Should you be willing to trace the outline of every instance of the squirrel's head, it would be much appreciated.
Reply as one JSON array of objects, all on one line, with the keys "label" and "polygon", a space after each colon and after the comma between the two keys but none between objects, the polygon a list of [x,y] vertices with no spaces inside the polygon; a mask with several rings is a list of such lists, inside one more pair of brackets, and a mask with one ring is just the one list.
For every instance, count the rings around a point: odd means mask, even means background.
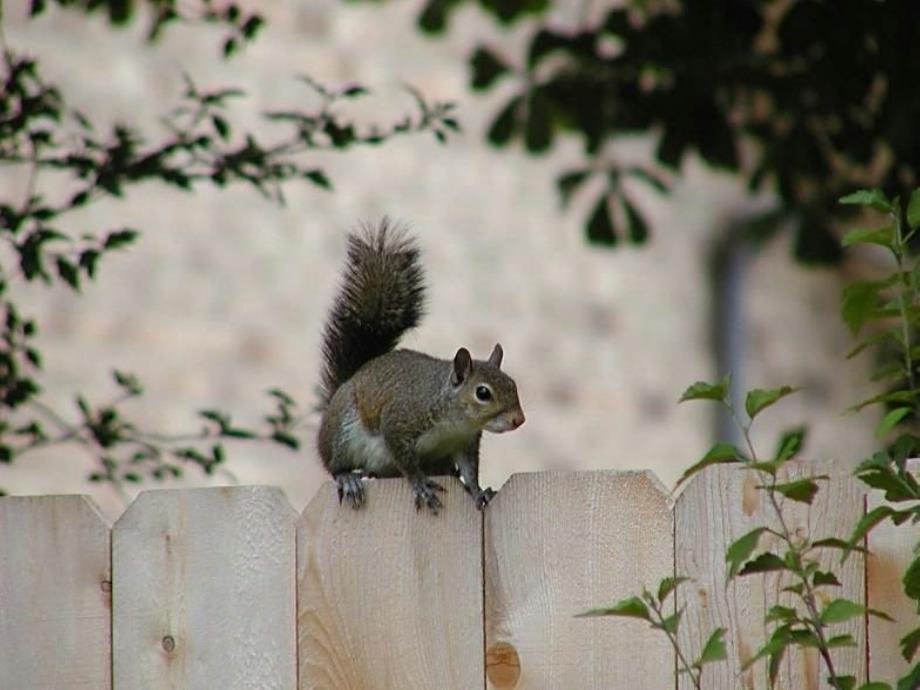
[{"label": "squirrel's head", "polygon": [[474,420],[479,429],[497,433],[514,430],[523,424],[525,420],[514,380],[500,370],[503,354],[501,346],[496,344],[488,360],[473,360],[467,348],[460,348],[455,355],[451,374],[451,384],[455,389],[468,418]]}]

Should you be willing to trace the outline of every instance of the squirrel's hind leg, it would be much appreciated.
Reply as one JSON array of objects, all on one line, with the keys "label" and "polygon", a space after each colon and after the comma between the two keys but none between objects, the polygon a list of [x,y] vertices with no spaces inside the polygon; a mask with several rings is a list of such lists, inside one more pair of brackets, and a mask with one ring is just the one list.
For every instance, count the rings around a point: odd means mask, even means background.
[{"label": "squirrel's hind leg", "polygon": [[355,509],[359,509],[365,503],[365,491],[363,479],[360,474],[349,472],[343,472],[335,476],[338,497],[341,504],[345,499]]}]

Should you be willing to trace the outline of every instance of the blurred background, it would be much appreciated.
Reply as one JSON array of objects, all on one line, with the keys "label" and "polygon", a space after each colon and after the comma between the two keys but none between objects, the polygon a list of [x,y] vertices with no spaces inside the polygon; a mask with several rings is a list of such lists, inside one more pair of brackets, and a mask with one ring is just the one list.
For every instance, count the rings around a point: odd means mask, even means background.
[{"label": "blurred background", "polygon": [[[151,180],[78,208],[58,223],[72,236],[125,226],[141,231],[135,244],[105,258],[94,281],[82,279],[79,293],[59,282],[11,281],[17,304],[39,324],[42,402],[69,421],[81,418],[74,396],[102,402],[117,394],[111,369],[134,373],[146,391],[118,405],[122,414],[149,429],[181,435],[203,427],[198,410],[220,407],[242,425],[257,426],[272,403],[264,391],[280,387],[299,402],[298,450],[256,441],[227,442],[225,463],[210,477],[188,462],[180,479],[89,482],[101,455],[84,444],[54,444],[27,452],[0,467],[0,485],[9,493],[91,493],[111,518],[144,487],[227,483],[279,484],[299,511],[326,479],[314,448],[320,331],[338,283],[347,230],[385,215],[407,222],[423,247],[428,283],[428,316],[403,344],[445,358],[462,345],[484,358],[496,341],[504,345],[506,370],[517,380],[528,423],[514,433],[483,439],[482,482],[498,487],[515,471],[651,468],[667,487],[718,438],[732,435],[713,405],[676,403],[687,385],[733,372],[735,389],[792,384],[804,390],[759,418],[754,438],[770,450],[783,429],[808,424],[806,456],[854,463],[873,450],[874,414],[844,415],[845,408],[871,393],[867,361],[845,359],[854,342],[839,314],[842,285],[870,270],[872,257],[840,257],[838,219],[820,215],[834,198],[873,178],[867,173],[848,177],[793,159],[752,180],[767,148],[754,127],[784,122],[768,105],[720,100],[734,86],[731,59],[771,51],[771,39],[792,50],[810,38],[775,33],[793,2],[738,3],[748,14],[724,18],[725,26],[687,27],[675,3],[522,2],[520,12],[502,16],[501,3],[272,1],[238,3],[243,18],[257,11],[266,24],[222,59],[228,28],[208,22],[171,22],[154,42],[147,41],[153,6],[195,12],[196,3],[140,3],[113,29],[105,2],[93,12],[52,2],[32,19],[36,3],[4,1],[2,23],[8,49],[31,55],[68,103],[105,130],[124,122],[153,140],[167,132],[161,118],[179,102],[189,76],[201,90],[240,88],[248,97],[228,101],[227,117],[236,132],[272,132],[263,113],[316,107],[317,93],[296,77],[303,74],[333,90],[359,85],[370,92],[334,105],[361,129],[419,112],[408,84],[429,103],[452,102],[461,133],[443,127],[444,144],[428,130],[372,145],[308,152],[305,160],[329,177],[332,191],[303,178],[285,183],[283,206],[245,185],[196,185],[191,194]],[[695,48],[671,58],[645,54],[649,69],[606,91],[601,77],[564,84],[567,62],[586,55],[578,36],[605,24],[622,35],[650,27],[661,13],[692,33]],[[652,63],[711,60],[711,81],[696,79],[710,106],[650,99],[683,77]],[[19,165],[0,170],[3,199],[22,200],[35,182]],[[598,69],[628,44],[605,37],[590,48],[587,62]],[[50,196],[73,183],[65,174],[49,169],[36,184]],[[802,82],[789,87],[797,102],[842,95],[812,94]],[[707,44],[695,30],[724,43],[724,54],[705,55]],[[730,128],[761,118],[733,142]],[[596,117],[611,129],[584,136]],[[680,35],[658,49],[686,50]],[[801,141],[789,140],[783,152],[808,149]],[[648,108],[616,108],[647,99]]]}]

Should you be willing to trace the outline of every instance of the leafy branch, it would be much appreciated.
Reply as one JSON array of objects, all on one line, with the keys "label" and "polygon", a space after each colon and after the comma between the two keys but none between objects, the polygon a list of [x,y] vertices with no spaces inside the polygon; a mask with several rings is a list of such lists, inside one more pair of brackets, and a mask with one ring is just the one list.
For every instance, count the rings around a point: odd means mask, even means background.
[{"label": "leafy branch", "polygon": [[[853,412],[881,404],[885,411],[876,431],[882,440],[896,429],[906,427],[886,449],[876,453],[859,464],[855,474],[870,487],[882,492],[887,503],[870,510],[855,527],[848,545],[854,549],[875,527],[887,521],[895,525],[920,523],[920,484],[908,463],[909,458],[920,456],[920,438],[909,430],[916,423],[920,393],[917,383],[917,368],[920,357],[916,335],[920,327],[920,264],[912,250],[920,225],[920,189],[914,190],[907,199],[888,196],[879,189],[863,189],[843,197],[840,203],[860,207],[865,215],[882,216],[882,224],[852,229],[843,236],[844,246],[874,245],[881,248],[891,257],[893,270],[877,279],[853,283],[844,290],[841,305],[842,315],[855,337],[870,332],[861,338],[849,356],[853,357],[865,351],[875,351],[879,363],[873,379],[885,383],[885,390],[853,406]],[[902,576],[903,592],[920,608],[920,545],[919,541],[914,549],[915,557]],[[916,626],[900,639],[902,657],[909,662],[915,659],[920,648],[920,626]],[[898,689],[920,686],[920,662],[901,681]]]},{"label": "leafy branch", "polygon": [[[187,74],[179,101],[160,116],[161,130],[151,135],[125,123],[102,129],[85,114],[70,107],[61,88],[45,79],[37,60],[8,46],[0,18],[0,168],[10,169],[24,181],[23,189],[0,191],[0,403],[0,463],[9,463],[38,449],[61,444],[77,444],[93,459],[89,480],[110,483],[120,489],[123,483],[180,476],[183,466],[192,464],[209,474],[223,468],[226,441],[262,441],[296,449],[299,444],[296,432],[301,420],[294,400],[278,389],[271,391],[274,407],[258,430],[238,427],[227,412],[207,409],[198,416],[206,423],[200,431],[175,436],[150,430],[124,414],[121,404],[143,394],[142,386],[131,375],[115,373],[119,396],[101,403],[92,403],[80,394],[74,395],[75,411],[60,411],[43,399],[40,381],[44,358],[38,343],[40,324],[20,308],[23,292],[35,285],[64,285],[76,292],[98,277],[102,259],[137,242],[141,230],[118,226],[80,234],[68,226],[70,215],[100,200],[125,197],[144,183],[155,182],[189,193],[208,185],[220,188],[243,184],[270,201],[283,204],[286,186],[304,183],[316,189],[332,190],[332,181],[314,161],[317,154],[380,145],[394,138],[429,132],[440,142],[459,129],[451,103],[428,102],[417,90],[406,87],[415,110],[391,122],[357,126],[349,115],[349,103],[371,95],[363,85],[330,88],[308,77],[298,77],[304,99],[299,107],[264,112],[260,131],[244,131],[234,123],[233,106],[247,96],[240,88],[204,89]],[[245,13],[234,3],[178,3],[171,0],[146,0],[154,11],[151,39],[173,21],[215,23],[231,28],[222,48],[226,57],[257,35],[264,22],[259,15]],[[55,2],[89,12],[105,6],[114,25],[130,19],[131,3]],[[31,14],[40,16],[48,3],[32,0]],[[44,183],[53,176],[55,187]]]},{"label": "leafy branch", "polygon": [[699,654],[691,661],[680,646],[678,639],[678,631],[683,613],[683,608],[670,613],[665,610],[665,602],[678,587],[689,579],[685,577],[668,577],[662,579],[655,594],[644,588],[640,597],[636,596],[625,598],[610,606],[592,609],[576,615],[576,617],[605,617],[609,616],[640,619],[649,623],[651,628],[662,632],[668,639],[677,656],[680,672],[688,675],[695,690],[702,690],[702,672],[705,665],[728,658],[724,640],[725,628],[718,628],[711,633]]},{"label": "leafy branch", "polygon": [[[781,438],[776,451],[768,461],[759,457],[751,438],[751,428],[758,414],[798,389],[789,386],[748,391],[745,400],[746,421],[742,419],[729,398],[729,381],[728,377],[715,384],[699,382],[689,387],[680,398],[681,402],[692,400],[711,400],[724,405],[731,413],[745,441],[746,453],[725,444],[719,444],[683,475],[680,484],[705,467],[715,464],[737,464],[744,470],[755,473],[760,481],[757,488],[766,495],[775,519],[774,526],[760,526],[739,537],[725,550],[729,579],[768,572],[786,573],[793,581],[781,590],[793,596],[798,606],[772,606],[765,619],[774,626],[771,636],[742,668],[748,668],[761,659],[767,659],[770,684],[775,683],[783,659],[790,646],[816,649],[821,657],[831,686],[839,690],[852,690],[856,682],[855,676],[841,675],[835,665],[832,649],[855,646],[856,642],[850,634],[832,634],[831,626],[868,614],[888,619],[888,615],[844,598],[818,598],[819,588],[841,586],[834,572],[823,570],[817,555],[825,549],[845,550],[848,542],[834,537],[814,538],[792,529],[784,513],[783,499],[811,505],[819,490],[819,481],[829,479],[825,474],[794,479],[783,478],[785,465],[797,455],[804,442],[805,430],[801,428],[786,432]],[[778,548],[758,548],[765,533],[776,537]]]}]

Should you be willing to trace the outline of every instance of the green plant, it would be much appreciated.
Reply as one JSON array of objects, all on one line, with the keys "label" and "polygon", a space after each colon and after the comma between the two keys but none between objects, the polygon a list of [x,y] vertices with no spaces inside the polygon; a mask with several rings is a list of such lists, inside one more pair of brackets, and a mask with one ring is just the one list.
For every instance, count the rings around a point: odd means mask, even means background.
[{"label": "green plant", "polygon": [[[842,315],[855,337],[861,337],[850,357],[868,350],[876,353],[878,363],[873,379],[885,385],[883,392],[854,405],[853,412],[878,404],[886,409],[876,432],[883,440],[894,431],[901,430],[894,441],[859,465],[855,473],[866,485],[883,492],[887,503],[870,510],[854,529],[849,543],[856,545],[877,525],[887,520],[897,525],[920,522],[920,484],[908,465],[908,460],[920,454],[920,438],[910,430],[917,423],[920,392],[917,379],[920,356],[917,334],[920,330],[920,262],[911,250],[920,227],[920,189],[914,190],[907,199],[886,196],[880,189],[859,190],[842,198],[840,203],[861,206],[867,214],[880,214],[883,219],[878,225],[850,230],[843,238],[844,246],[875,245],[882,248],[890,258],[889,270],[878,278],[850,284],[843,292]],[[916,556],[903,575],[902,582],[905,594],[915,602],[920,614],[920,543],[918,539],[915,549]],[[912,661],[920,648],[920,629],[920,624],[901,639],[901,652],[906,661]],[[904,681],[906,687],[920,687],[920,666],[918,662]]]},{"label": "green plant", "polygon": [[652,629],[660,631],[666,635],[677,656],[680,673],[687,674],[694,688],[702,690],[702,676],[704,665],[728,658],[724,641],[725,628],[718,628],[712,632],[696,657],[688,657],[678,642],[678,632],[683,612],[682,610],[666,611],[666,602],[679,586],[689,579],[685,577],[668,577],[661,580],[655,594],[644,588],[641,595],[628,597],[610,606],[592,609],[577,615],[576,617],[591,617],[608,616],[640,619],[648,622]]},{"label": "green plant", "polygon": [[[783,434],[771,459],[765,459],[758,454],[751,437],[751,428],[757,416],[764,410],[798,389],[788,386],[747,391],[743,418],[729,400],[729,383],[727,378],[716,384],[696,383],[686,390],[679,400],[713,400],[727,407],[735,421],[744,441],[744,451],[723,442],[716,445],[681,477],[679,484],[706,467],[715,464],[735,464],[745,471],[754,473],[758,481],[757,487],[766,497],[775,519],[768,525],[761,525],[736,539],[725,551],[729,579],[770,572],[783,573],[787,577],[782,591],[791,594],[793,605],[773,605],[764,617],[771,630],[771,635],[747,663],[746,668],[762,659],[767,659],[769,681],[774,684],[786,651],[791,647],[814,648],[820,654],[830,685],[838,690],[853,690],[857,679],[853,676],[839,674],[832,654],[835,648],[854,646],[856,642],[850,634],[834,634],[833,626],[868,614],[888,619],[886,614],[845,598],[818,598],[819,589],[841,585],[836,573],[822,567],[818,554],[828,549],[845,551],[857,547],[839,538],[802,534],[791,528],[786,516],[782,499],[809,504],[813,502],[826,475],[818,475],[788,480],[784,476],[784,466],[800,452],[804,441],[805,428],[794,429]],[[774,535],[774,547],[761,548],[761,537],[766,534]],[[860,690],[876,690],[878,684],[863,684]]]},{"label": "green plant", "polygon": [[[870,530],[887,520],[896,525],[920,523],[920,485],[907,460],[920,454],[920,436],[904,430],[883,450],[866,459],[856,468],[856,476],[869,487],[882,492],[887,503],[870,510],[854,527],[850,538],[801,536],[789,527],[782,499],[811,504],[820,490],[821,475],[792,479],[785,478],[784,466],[798,455],[806,438],[804,426],[783,433],[769,460],[758,454],[750,434],[755,418],[764,410],[796,391],[792,386],[748,391],[742,416],[729,399],[729,377],[717,383],[698,382],[688,387],[679,401],[711,400],[727,407],[744,441],[744,449],[719,442],[681,476],[678,485],[712,464],[732,464],[757,476],[757,489],[765,494],[775,521],[759,526],[736,539],[726,550],[728,579],[770,572],[783,573],[788,582],[782,590],[793,597],[794,606],[774,605],[768,610],[765,621],[772,628],[770,636],[746,665],[765,659],[771,684],[775,681],[783,657],[791,647],[814,648],[820,654],[829,685],[840,690],[853,690],[858,679],[838,673],[832,650],[856,644],[849,634],[833,634],[833,626],[854,618],[870,615],[888,619],[888,615],[852,600],[816,596],[820,589],[841,584],[833,569],[823,569],[817,554],[828,549],[841,553],[841,562],[860,547]],[[886,390],[851,407],[851,413],[876,405],[887,408],[876,430],[881,441],[900,428],[917,423],[919,398],[918,377],[920,318],[920,263],[910,250],[920,228],[920,188],[904,200],[871,188],[842,197],[841,202],[884,216],[882,225],[851,230],[843,236],[843,246],[877,245],[890,255],[889,271],[877,278],[847,285],[842,294],[842,317],[858,340],[849,357],[868,351],[877,353],[878,365],[872,380],[884,383]],[[663,600],[685,577],[667,579],[657,599],[644,589],[641,597],[629,597],[610,607],[595,609],[583,615],[611,615],[643,618],[667,634],[678,655],[679,666],[701,688],[702,665],[688,664],[675,635],[682,611],[663,615]],[[920,540],[914,558],[902,576],[903,592],[920,607]],[[909,631],[900,641],[902,657],[912,663],[920,649],[920,625]],[[915,663],[897,683],[897,690],[914,690],[920,686],[920,663]],[[875,681],[859,686],[859,690],[891,690],[891,684]],[[775,536],[774,548],[761,547],[763,535]],[[722,639],[719,628],[708,639]]]},{"label": "green plant", "polygon": [[[123,483],[178,477],[188,463],[210,474],[224,467],[226,442],[238,440],[269,442],[296,449],[299,444],[297,429],[303,416],[293,398],[277,388],[269,392],[272,405],[258,428],[241,428],[226,411],[211,409],[199,412],[202,428],[185,433],[163,433],[127,416],[122,404],[143,394],[144,389],[136,375],[114,371],[115,392],[109,400],[94,401],[76,392],[72,410],[57,409],[42,396],[41,375],[44,357],[37,339],[41,325],[21,308],[26,291],[61,286],[78,293],[87,281],[96,280],[109,256],[130,247],[141,235],[138,229],[116,226],[78,234],[68,222],[72,214],[100,200],[127,196],[143,184],[158,183],[190,194],[206,186],[222,189],[236,185],[252,187],[269,201],[283,203],[285,185],[304,184],[318,190],[331,190],[332,182],[315,161],[317,152],[345,152],[359,146],[376,146],[400,136],[430,131],[440,142],[459,127],[448,103],[428,103],[418,92],[408,89],[417,111],[386,124],[356,125],[349,116],[348,103],[368,96],[369,91],[358,83],[332,89],[304,76],[291,81],[302,89],[303,107],[264,113],[264,131],[244,131],[233,122],[232,103],[248,96],[238,88],[207,89],[198,85],[187,70],[184,89],[175,104],[164,107],[159,132],[143,132],[127,123],[103,127],[69,105],[64,88],[45,79],[40,62],[9,42],[3,32],[3,7],[0,3],[0,167],[26,181],[21,197],[8,188],[0,192],[0,402],[0,463],[9,463],[53,444],[76,444],[91,457],[90,481],[110,483],[121,491]],[[264,19],[231,3],[218,5],[209,0],[179,5],[173,0],[148,0],[151,41],[176,22],[217,25],[225,33],[220,49],[225,60],[236,54],[263,29]],[[127,23],[136,8],[133,3],[59,0],[54,4],[88,13],[105,8],[113,25]],[[32,0],[31,16],[44,13],[47,2]],[[58,184],[43,184],[50,175]]]},{"label": "green plant", "polygon": [[[867,613],[884,616],[881,612],[869,611],[859,603],[838,597],[823,605],[817,595],[818,588],[840,585],[835,573],[822,569],[818,557],[824,549],[846,549],[847,543],[841,539],[799,534],[789,526],[783,508],[783,499],[811,504],[819,490],[820,475],[790,480],[784,479],[784,466],[800,452],[805,438],[805,428],[793,429],[783,434],[773,455],[768,460],[759,455],[752,441],[751,428],[756,417],[766,409],[798,389],[788,386],[771,389],[756,389],[748,392],[745,399],[745,419],[733,406],[729,397],[729,381],[728,377],[717,383],[697,382],[686,389],[679,401],[702,400],[714,401],[728,408],[746,444],[743,451],[730,444],[719,442],[681,476],[678,486],[706,467],[717,464],[734,464],[758,477],[757,487],[766,497],[774,518],[770,525],[762,525],[737,538],[726,550],[727,575],[730,579],[772,572],[784,573],[787,579],[783,590],[793,597],[791,606],[774,605],[769,609],[765,621],[772,629],[771,635],[743,667],[747,668],[763,659],[767,660],[769,681],[775,682],[783,658],[791,646],[816,648],[821,656],[831,685],[839,690],[853,690],[856,678],[837,673],[832,652],[833,648],[856,645],[849,634],[833,634],[832,626]],[[669,634],[684,671],[691,674],[695,687],[699,688],[702,667],[685,663],[675,636]],[[761,536],[773,534],[775,547],[761,547]],[[721,640],[722,629],[718,629],[708,638]],[[724,652],[706,661],[725,658]],[[682,611],[676,611],[674,629]]]}]

